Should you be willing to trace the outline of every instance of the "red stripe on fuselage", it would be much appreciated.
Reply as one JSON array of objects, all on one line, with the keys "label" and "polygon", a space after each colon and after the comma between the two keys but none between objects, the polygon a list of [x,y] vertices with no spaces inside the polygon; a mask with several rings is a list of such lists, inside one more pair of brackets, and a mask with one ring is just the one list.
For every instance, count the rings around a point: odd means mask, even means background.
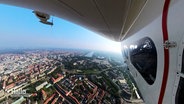
[{"label": "red stripe on fuselage", "polygon": [[[162,83],[159,97],[158,104],[162,104],[166,88],[168,76],[169,70],[169,49],[165,49],[164,47],[164,69]],[[167,23],[168,12],[169,8],[170,0],[165,0],[164,8],[163,9],[162,20],[162,24],[163,38],[163,42],[164,42],[168,40],[168,36]]]}]

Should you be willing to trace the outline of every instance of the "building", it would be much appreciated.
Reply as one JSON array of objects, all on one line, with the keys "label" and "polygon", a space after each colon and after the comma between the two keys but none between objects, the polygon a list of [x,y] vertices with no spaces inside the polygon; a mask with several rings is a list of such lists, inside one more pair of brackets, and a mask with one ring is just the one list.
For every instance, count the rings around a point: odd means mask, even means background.
[{"label": "building", "polygon": [[26,100],[23,96],[19,98],[19,99],[12,103],[13,104],[21,104],[22,103]]},{"label": "building", "polygon": [[42,96],[44,101],[45,99],[46,101],[47,95],[47,93],[43,90],[41,90]]},{"label": "building", "polygon": [[47,80],[46,82],[44,82],[38,86],[36,88],[37,91],[41,89],[46,85],[48,84]]},{"label": "building", "polygon": [[4,96],[5,93],[4,90],[0,90],[0,98]]},{"label": "building", "polygon": [[12,89],[14,86],[15,88],[15,83],[13,83],[11,84],[7,86],[6,85],[5,91]]}]

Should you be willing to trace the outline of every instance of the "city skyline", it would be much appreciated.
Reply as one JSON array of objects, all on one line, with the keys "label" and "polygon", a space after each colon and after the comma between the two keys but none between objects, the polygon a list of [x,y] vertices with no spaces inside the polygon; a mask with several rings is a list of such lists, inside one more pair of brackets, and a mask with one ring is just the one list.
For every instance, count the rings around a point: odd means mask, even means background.
[{"label": "city skyline", "polygon": [[62,19],[55,17],[51,17],[51,22],[53,18],[54,25],[52,27],[47,25],[45,25],[39,22],[38,18],[31,12],[34,10],[30,10],[22,8],[4,5],[0,4],[0,10],[3,14],[1,17],[0,21],[2,26],[0,30],[0,47],[1,49],[8,48],[14,48],[18,49],[21,48],[71,48],[86,49],[116,52],[117,53],[121,53],[121,43],[112,41],[101,36],[84,28],[72,23]]}]

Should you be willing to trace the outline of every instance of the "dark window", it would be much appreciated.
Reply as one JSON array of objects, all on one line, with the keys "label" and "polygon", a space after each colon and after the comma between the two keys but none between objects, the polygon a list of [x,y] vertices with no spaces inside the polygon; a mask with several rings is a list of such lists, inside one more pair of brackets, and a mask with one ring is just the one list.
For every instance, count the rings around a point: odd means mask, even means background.
[{"label": "dark window", "polygon": [[[182,67],[181,71],[184,75],[184,54],[182,56]],[[184,49],[183,52],[184,53]]]},{"label": "dark window", "polygon": [[[184,78],[180,77],[180,79],[177,91],[175,99],[175,103],[178,104],[183,104],[184,100]],[[182,56],[182,67],[181,72],[184,73],[184,54]],[[184,53],[184,49],[183,52]]]},{"label": "dark window", "polygon": [[146,81],[149,84],[153,84],[156,78],[157,66],[157,53],[156,48],[153,42],[150,38],[146,37],[142,39],[136,42],[135,42],[131,45],[130,46],[130,58],[131,62],[134,66],[139,72]]},{"label": "dark window", "polygon": [[184,102],[184,78],[181,77],[179,82],[178,89],[176,95],[175,104],[183,104]]}]

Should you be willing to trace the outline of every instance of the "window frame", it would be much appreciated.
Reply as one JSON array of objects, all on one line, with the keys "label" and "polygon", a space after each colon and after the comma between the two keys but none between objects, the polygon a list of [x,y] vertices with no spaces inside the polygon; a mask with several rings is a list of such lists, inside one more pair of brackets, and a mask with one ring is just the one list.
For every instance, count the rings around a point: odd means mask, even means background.
[{"label": "window frame", "polygon": [[[138,48],[131,48],[131,45],[129,45],[129,59],[131,63],[140,74],[143,78],[145,81],[146,82],[150,85],[154,84],[154,83],[156,79],[157,71],[157,67],[158,57],[157,50],[155,44],[152,39],[148,37],[143,37],[145,38],[142,38],[136,41],[131,43],[132,45],[133,43],[133,46],[137,45],[136,47]],[[143,61],[144,60],[146,60],[143,58],[141,58],[142,56],[149,59],[147,59],[147,61],[149,60],[151,62],[149,62]],[[151,68],[153,69],[150,71],[150,66],[153,66]],[[151,63],[151,65],[149,66],[150,63]],[[147,50],[146,48],[147,46]],[[139,59],[137,59],[138,57]],[[142,61],[138,61],[140,60]],[[146,63],[148,64],[145,64]]]}]

